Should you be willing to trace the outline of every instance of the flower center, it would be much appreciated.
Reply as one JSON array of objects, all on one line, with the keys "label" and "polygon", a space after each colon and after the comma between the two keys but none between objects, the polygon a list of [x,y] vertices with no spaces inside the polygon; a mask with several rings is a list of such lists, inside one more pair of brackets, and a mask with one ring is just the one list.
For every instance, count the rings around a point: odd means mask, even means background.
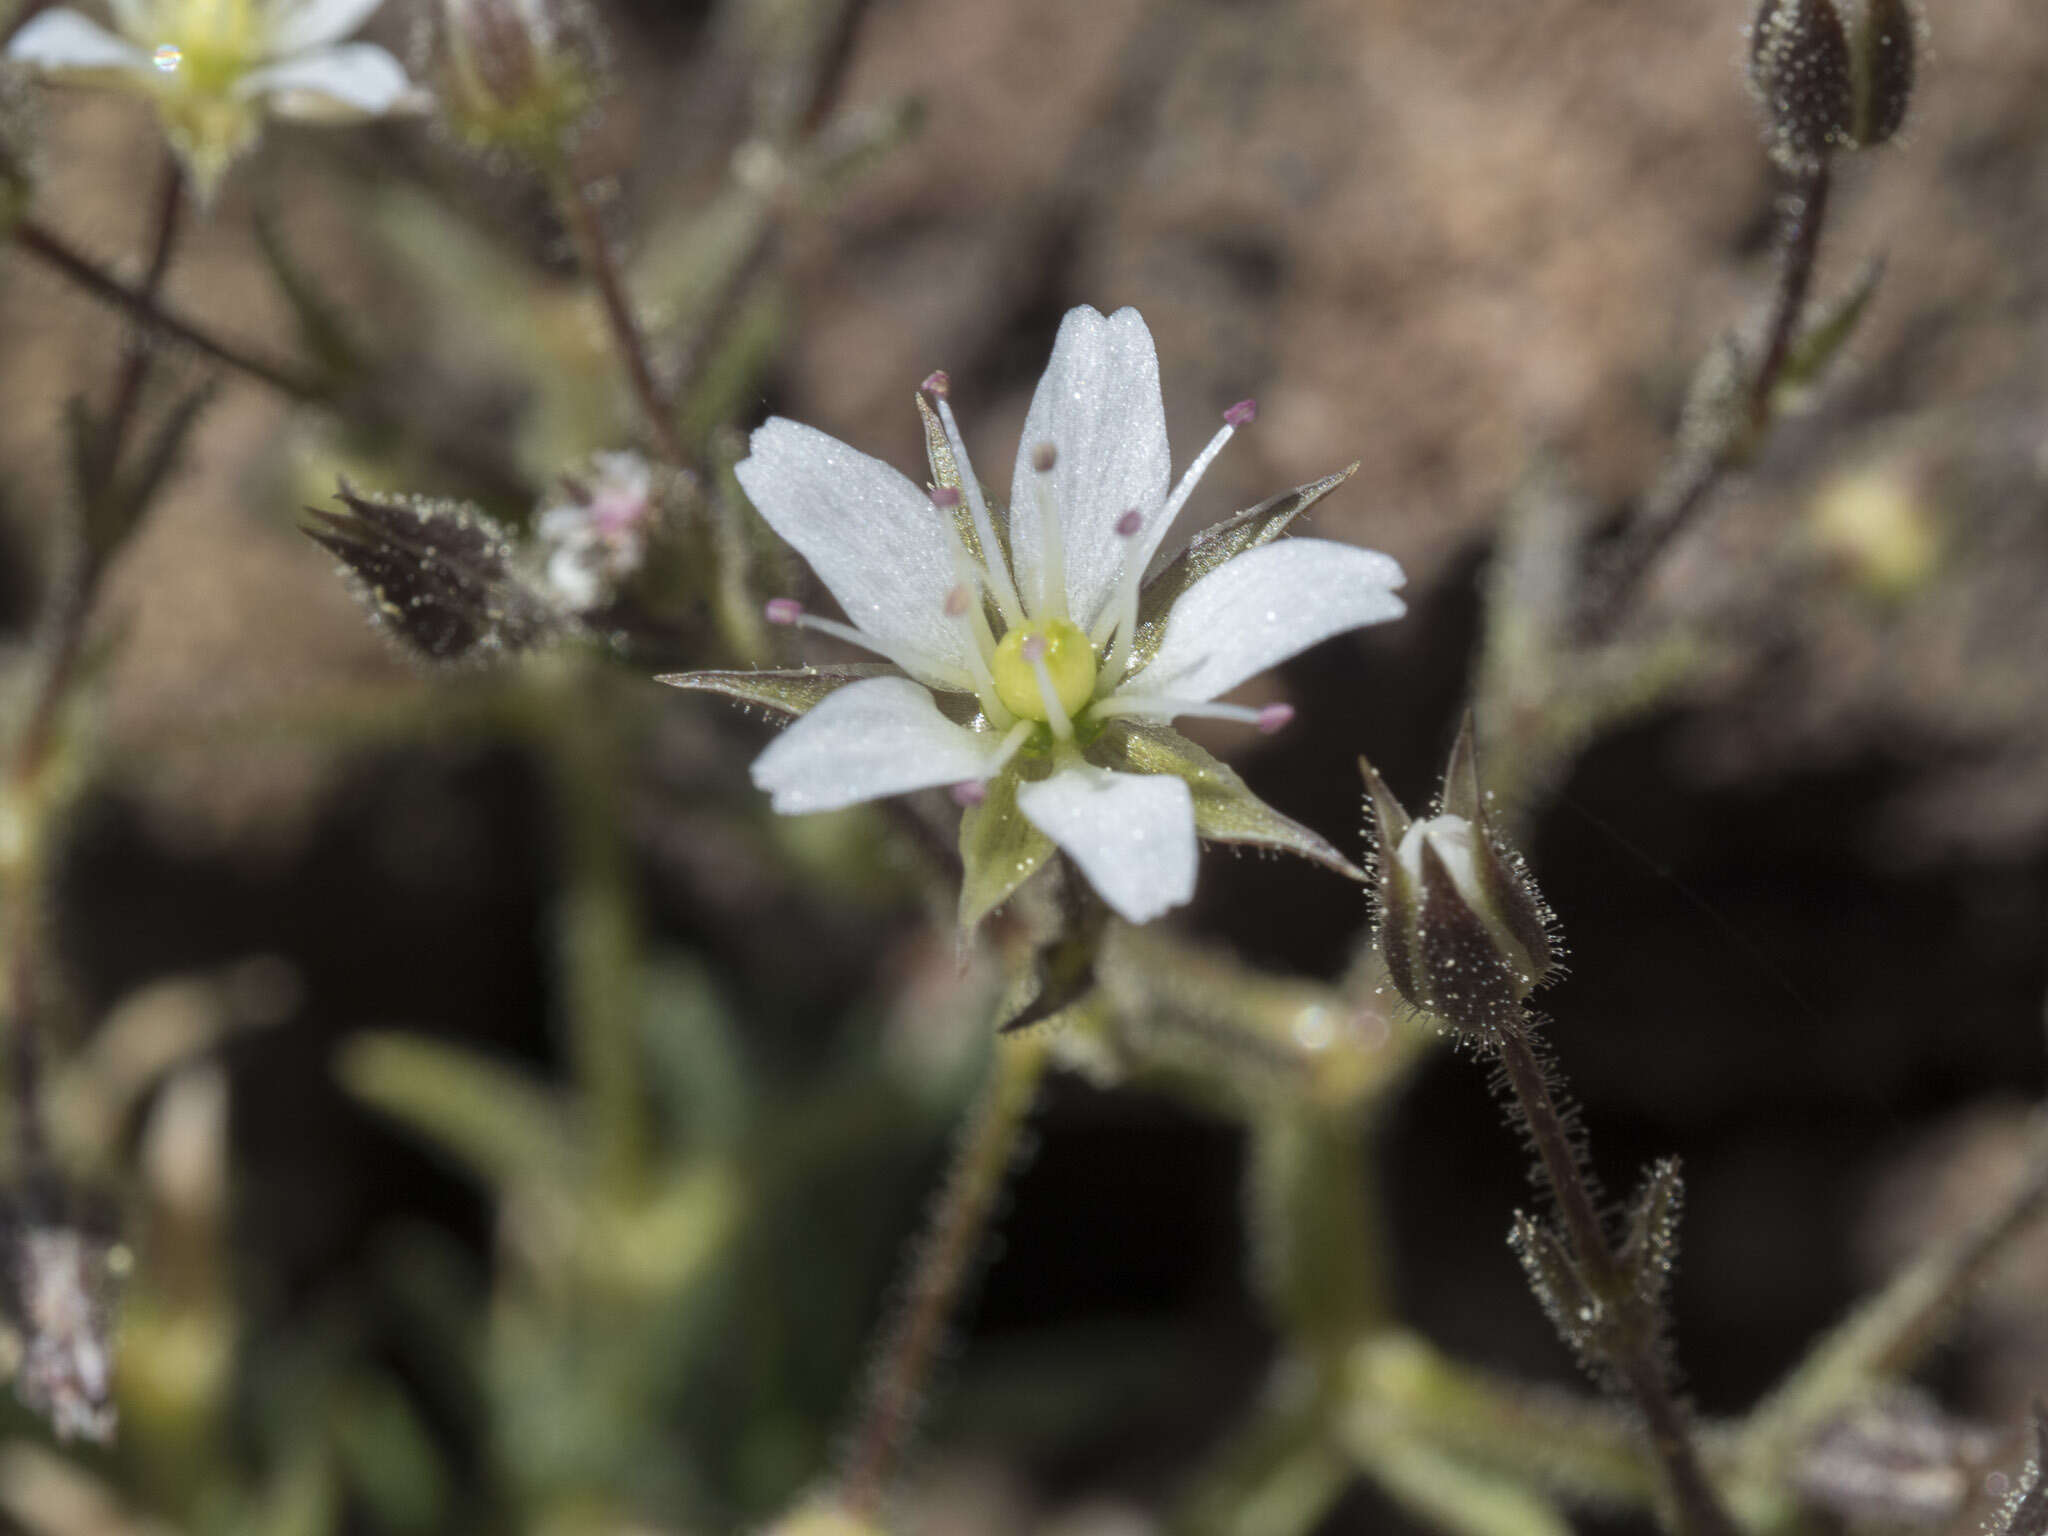
[{"label": "flower center", "polygon": [[1069,717],[1078,714],[1094,695],[1098,661],[1085,633],[1067,618],[1042,618],[1009,630],[997,645],[990,666],[996,692],[1004,706],[1018,717],[1046,722],[1051,716],[1038,678],[1042,666],[1058,702]]}]

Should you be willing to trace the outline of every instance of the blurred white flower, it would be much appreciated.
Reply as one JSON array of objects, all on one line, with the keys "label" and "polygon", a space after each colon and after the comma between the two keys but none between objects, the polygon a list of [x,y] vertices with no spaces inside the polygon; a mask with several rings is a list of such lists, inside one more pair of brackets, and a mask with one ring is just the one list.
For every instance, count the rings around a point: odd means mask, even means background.
[{"label": "blurred white flower", "polygon": [[[1016,460],[1006,526],[985,502],[949,406],[944,375],[927,380],[959,487],[926,494],[890,467],[806,426],[774,418],[755,431],[737,478],[769,524],[806,558],[851,622],[811,618],[786,599],[770,604],[770,618],[831,632],[893,662],[903,675],[871,676],[838,688],[800,717],[753,765],[753,778],[780,812],[815,812],[935,785],[951,785],[962,804],[1003,801],[1066,853],[1113,910],[1142,924],[1191,898],[1197,865],[1197,792],[1217,793],[1218,773],[1170,751],[1134,759],[1125,725],[1160,725],[1182,715],[1225,717],[1276,730],[1292,713],[1284,704],[1257,710],[1213,702],[1243,682],[1331,635],[1400,616],[1402,571],[1387,555],[1320,539],[1255,542],[1191,579],[1184,564],[1164,621],[1145,604],[1163,536],[1230,435],[1254,416],[1250,401],[1226,411],[1222,429],[1173,485],[1155,345],[1137,311],[1070,310],[1030,408]],[[1134,761],[1158,763],[1169,771],[1128,772]]]},{"label": "blurred white flower", "polygon": [[649,464],[632,451],[594,454],[592,475],[571,483],[569,499],[543,509],[534,530],[545,555],[545,580],[563,606],[574,613],[589,613],[607,604],[621,585],[641,568],[659,511]]},{"label": "blurred white flower", "polygon": [[39,13],[13,38],[7,54],[54,78],[138,92],[154,100],[170,142],[184,161],[203,201],[228,166],[257,140],[263,113],[317,122],[347,122],[421,107],[425,100],[394,55],[374,44],[342,42],[368,19],[382,0],[110,0],[113,31],[75,10],[60,8]]}]

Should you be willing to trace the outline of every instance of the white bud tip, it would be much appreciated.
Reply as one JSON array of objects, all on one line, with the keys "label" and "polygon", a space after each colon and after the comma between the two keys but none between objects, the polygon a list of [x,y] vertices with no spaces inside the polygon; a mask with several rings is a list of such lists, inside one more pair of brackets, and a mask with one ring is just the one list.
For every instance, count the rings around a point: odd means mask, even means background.
[{"label": "white bud tip", "polygon": [[981,804],[986,799],[987,791],[984,781],[968,780],[956,783],[950,786],[950,794],[955,803],[964,808]]},{"label": "white bud tip", "polygon": [[1051,472],[1057,463],[1057,449],[1054,443],[1048,441],[1037,444],[1032,450],[1031,461],[1034,469],[1037,473],[1044,474]]},{"label": "white bud tip", "polygon": [[1223,413],[1223,419],[1226,424],[1234,428],[1241,428],[1249,425],[1255,420],[1258,408],[1255,399],[1244,399],[1230,406]]},{"label": "white bud tip", "polygon": [[1036,664],[1044,659],[1047,647],[1046,637],[1042,634],[1031,634],[1022,641],[1019,652],[1022,659],[1027,663]]},{"label": "white bud tip", "polygon": [[933,489],[930,493],[930,500],[935,507],[941,509],[951,509],[959,506],[962,498],[959,490],[955,487],[941,486]]},{"label": "white bud tip", "polygon": [[769,623],[779,625],[794,625],[802,616],[804,611],[802,605],[794,599],[786,598],[774,598],[765,603],[764,614]]},{"label": "white bud tip", "polygon": [[964,616],[970,609],[971,595],[965,584],[957,584],[948,591],[944,604],[944,609],[948,617],[957,618]]},{"label": "white bud tip", "polygon": [[921,389],[935,398],[944,399],[950,395],[950,376],[945,370],[935,370],[922,381]]},{"label": "white bud tip", "polygon": [[1118,536],[1126,538],[1135,536],[1142,525],[1143,520],[1141,512],[1135,507],[1123,513],[1114,525],[1114,530]]},{"label": "white bud tip", "polygon": [[1259,710],[1256,724],[1260,733],[1269,735],[1277,733],[1291,723],[1295,715],[1295,708],[1285,702],[1266,705]]}]

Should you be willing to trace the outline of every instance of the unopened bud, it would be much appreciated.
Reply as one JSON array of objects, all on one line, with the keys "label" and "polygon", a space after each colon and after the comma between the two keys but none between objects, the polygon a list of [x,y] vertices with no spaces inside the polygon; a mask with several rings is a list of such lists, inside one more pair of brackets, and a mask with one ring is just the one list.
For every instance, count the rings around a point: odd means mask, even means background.
[{"label": "unopened bud", "polygon": [[1858,148],[1876,147],[1892,138],[1903,124],[1910,102],[1915,70],[1917,19],[1908,0],[1867,0],[1853,41],[1852,55],[1854,106],[1852,137]]},{"label": "unopened bud", "polygon": [[1765,115],[1767,148],[1780,167],[1798,175],[1819,170],[1831,153],[1849,142],[1854,124],[1854,90],[1849,39],[1834,0],[1762,0],[1751,33],[1750,76]]},{"label": "unopened bud", "polygon": [[1371,766],[1361,759],[1377,846],[1375,878],[1378,941],[1395,987],[1408,1001],[1474,1039],[1493,1040],[1520,1021],[1522,1000],[1552,973],[1557,959],[1549,912],[1519,859],[1499,845],[1491,830],[1478,785],[1468,723],[1454,751],[1437,813],[1411,821]]},{"label": "unopened bud", "polygon": [[420,497],[360,494],[344,482],[336,495],[344,510],[309,508],[303,531],[342,562],[365,609],[418,657],[439,662],[490,660],[533,649],[560,637],[569,628],[556,602],[532,584],[505,529],[473,504]]},{"label": "unopened bud", "polygon": [[530,155],[554,156],[597,99],[596,74],[591,57],[595,39],[571,40],[557,11],[562,0],[442,0],[448,59],[446,90],[442,93],[449,119],[466,140],[481,146],[506,146]]}]

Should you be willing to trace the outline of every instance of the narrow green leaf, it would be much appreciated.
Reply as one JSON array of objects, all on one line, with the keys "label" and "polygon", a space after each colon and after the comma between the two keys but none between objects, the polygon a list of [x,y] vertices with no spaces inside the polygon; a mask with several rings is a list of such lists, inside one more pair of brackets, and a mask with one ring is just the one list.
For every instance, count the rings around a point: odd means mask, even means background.
[{"label": "narrow green leaf", "polygon": [[1642,1185],[1628,1206],[1625,1241],[1619,1256],[1621,1267],[1636,1295],[1651,1309],[1662,1309],[1676,1260],[1683,1193],[1683,1179],[1678,1159],[1669,1156],[1651,1165]]},{"label": "narrow green leaf", "polygon": [[716,693],[794,717],[803,715],[833,692],[852,683],[879,676],[895,675],[895,668],[883,663],[847,663],[818,667],[754,671],[705,671],[660,675],[655,680],[672,686]]},{"label": "narrow green leaf", "polygon": [[971,934],[989,914],[1004,903],[1056,852],[1053,842],[1024,816],[1016,803],[1020,774],[1013,770],[998,775],[988,783],[985,800],[966,809],[961,820],[959,846],[964,871],[959,906],[959,921],[963,934]]},{"label": "narrow green leaf", "polygon": [[1818,383],[1854,332],[1875,293],[1884,272],[1884,258],[1875,256],[1864,263],[1847,290],[1809,312],[1792,344],[1774,390],[1780,398]]},{"label": "narrow green leaf", "polygon": [[1367,875],[1324,838],[1260,801],[1232,769],[1169,727],[1126,719],[1113,719],[1089,749],[1092,757],[1112,769],[1139,774],[1171,774],[1185,781],[1192,792],[1197,834],[1207,840],[1275,849],[1305,857],[1353,880],[1365,883]]},{"label": "narrow green leaf", "polygon": [[465,1048],[398,1033],[374,1032],[355,1036],[343,1045],[337,1069],[342,1083],[356,1098],[416,1131],[496,1187],[516,1183],[558,1183],[572,1176],[577,1158],[577,1139],[554,1094],[525,1072]]}]

